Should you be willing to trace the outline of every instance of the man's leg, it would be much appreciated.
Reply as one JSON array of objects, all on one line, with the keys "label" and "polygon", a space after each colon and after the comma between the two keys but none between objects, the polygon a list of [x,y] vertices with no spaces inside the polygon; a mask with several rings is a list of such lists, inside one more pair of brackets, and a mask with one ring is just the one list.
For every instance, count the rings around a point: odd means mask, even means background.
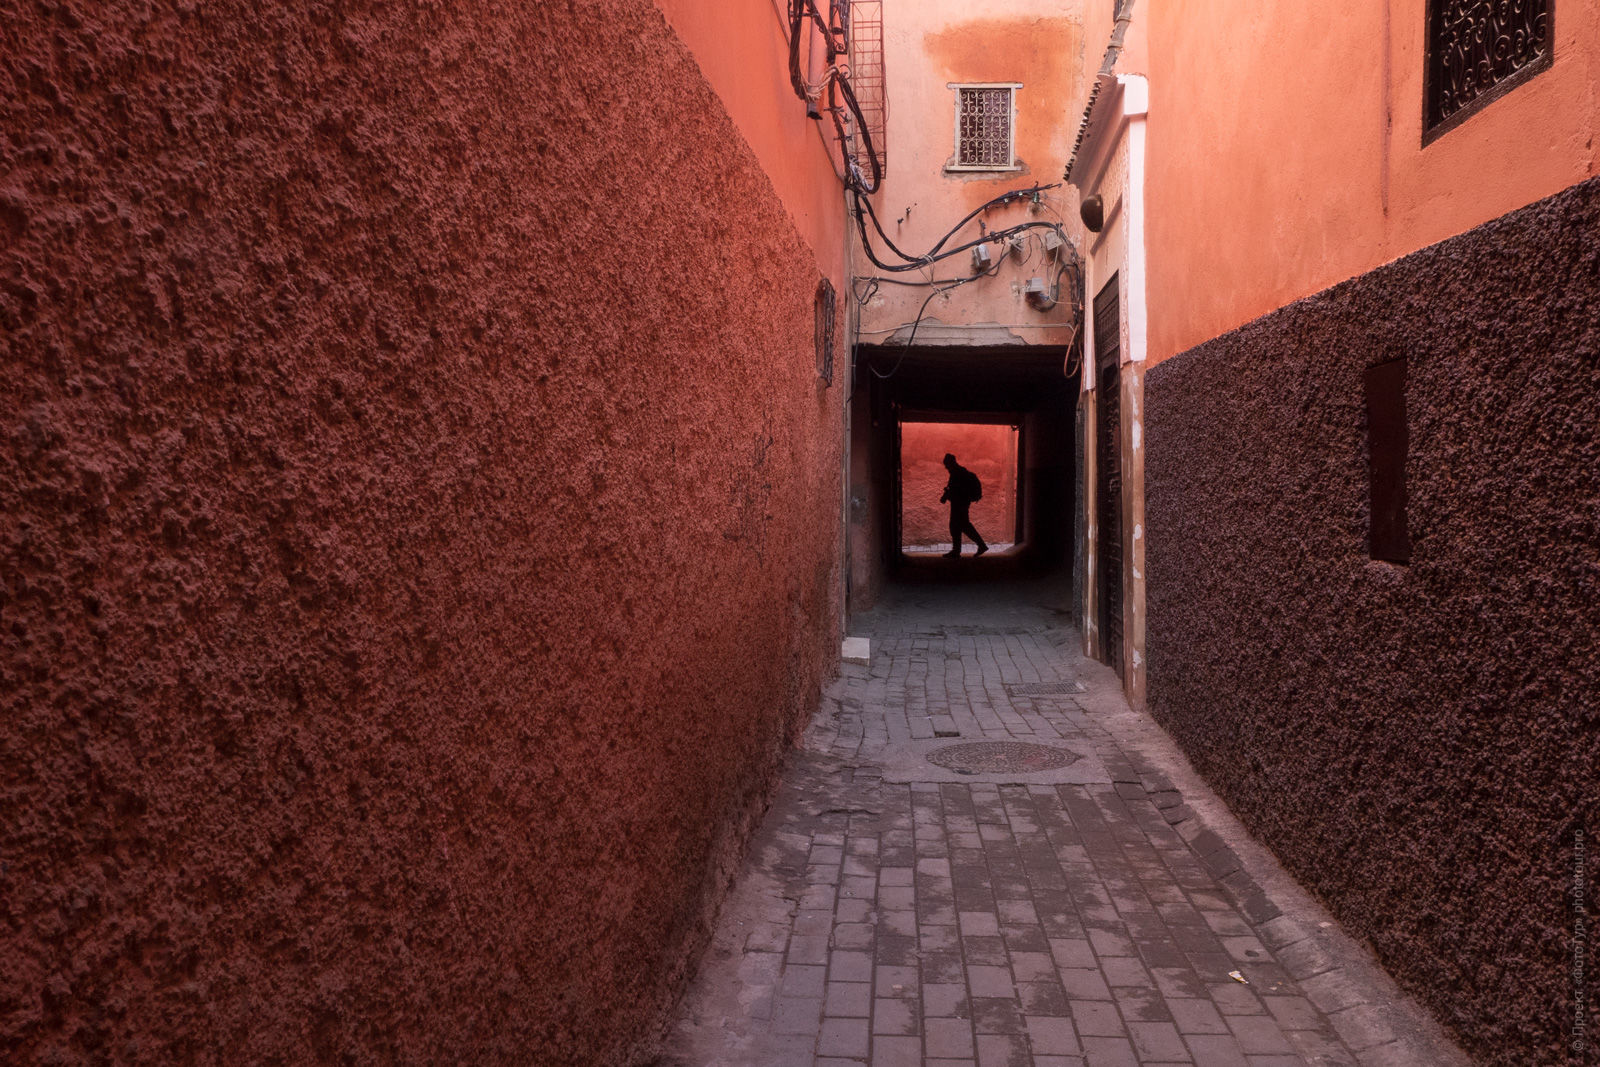
[{"label": "man's leg", "polygon": [[965,532],[973,540],[977,547],[975,556],[980,556],[988,550],[988,546],[969,519],[965,524]]},{"label": "man's leg", "polygon": [[949,528],[952,542],[952,549],[944,555],[950,558],[958,558],[961,554],[963,531],[971,525],[967,515],[964,511],[952,506]]}]

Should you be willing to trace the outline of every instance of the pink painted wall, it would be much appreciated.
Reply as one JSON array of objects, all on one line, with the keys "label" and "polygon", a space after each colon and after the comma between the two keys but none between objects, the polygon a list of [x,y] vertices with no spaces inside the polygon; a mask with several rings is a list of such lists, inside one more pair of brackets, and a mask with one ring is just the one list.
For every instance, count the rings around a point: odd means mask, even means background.
[{"label": "pink painted wall", "polygon": [[[909,254],[924,252],[970,210],[1009,189],[1058,182],[1076,131],[1062,121],[1062,103],[1069,98],[1083,47],[1077,2],[1026,0],[1006,5],[1005,14],[986,14],[958,0],[929,0],[913,5],[885,3],[885,61],[888,86],[888,172],[882,188],[872,199],[891,239]],[[1071,329],[1040,327],[1072,320],[1064,304],[1046,313],[1030,309],[1022,296],[1029,276],[1052,277],[1036,239],[1029,241],[1024,260],[1009,259],[996,275],[934,298],[925,314],[947,324],[996,323],[1002,342],[1066,343]],[[1016,96],[1016,152],[1023,169],[1015,172],[946,172],[943,167],[954,156],[955,94],[950,82],[1022,82]],[[882,284],[861,312],[864,341],[885,342],[897,327],[914,319],[929,290]],[[1020,204],[995,209],[983,220],[991,231],[1031,220],[1057,221],[1070,209],[1062,189],[1055,189],[1036,210]],[[971,275],[971,261],[964,255],[940,263],[931,275],[941,280]],[[880,273],[858,252],[853,270],[860,276]],[[917,343],[939,343],[938,327],[924,325]],[[980,235],[975,223],[965,241]],[[881,259],[886,250],[874,235]]]},{"label": "pink painted wall", "polygon": [[1017,454],[1017,432],[1010,425],[905,422],[901,424],[902,545],[931,545],[950,542],[948,505],[938,502],[949,477],[942,460],[946,453],[954,453],[959,463],[974,472],[982,482],[984,497],[970,508],[973,524],[987,542],[1005,543],[1015,541]]},{"label": "pink painted wall", "polygon": [[1139,0],[1135,17],[1148,23],[1150,44],[1149,195],[1150,360],[1155,363],[1292,301],[1535,201],[1600,172],[1600,4],[1556,3],[1554,65],[1427,146],[1421,146],[1425,5],[1394,0],[1343,8],[1336,20],[1315,5],[1249,3],[1244,0]]},{"label": "pink painted wall", "polygon": [[[814,371],[812,302],[824,240],[809,234],[691,54],[648,0],[363,7],[215,2],[8,5],[0,24],[0,678],[0,1056],[17,1063],[645,1063],[780,764],[838,658],[840,395]],[[815,147],[797,142],[771,169],[815,176]]]},{"label": "pink painted wall", "polygon": [[[789,81],[787,25],[777,3],[761,0],[732,4],[717,0],[655,0],[715,91],[815,255],[818,269],[832,280],[838,292],[844,292],[845,223],[843,187],[836,170],[838,159],[831,122],[819,123],[806,117],[804,103],[795,95]],[[715,151],[709,144],[700,150]]]}]

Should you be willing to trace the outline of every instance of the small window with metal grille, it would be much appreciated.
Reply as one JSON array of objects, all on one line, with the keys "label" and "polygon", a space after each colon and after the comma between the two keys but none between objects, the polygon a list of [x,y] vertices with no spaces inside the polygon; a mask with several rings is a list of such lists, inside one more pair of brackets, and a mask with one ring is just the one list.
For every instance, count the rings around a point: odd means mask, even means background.
[{"label": "small window with metal grille", "polygon": [[817,372],[827,385],[831,385],[833,374],[837,306],[835,289],[827,278],[823,278],[817,286],[814,297],[814,334]]},{"label": "small window with metal grille", "polygon": [[1553,0],[1429,0],[1427,6],[1423,120],[1424,147],[1503,95],[1553,64]]},{"label": "small window with metal grille", "polygon": [[950,85],[956,92],[955,152],[947,166],[948,170],[1016,170],[1014,143],[1014,94],[1020,83]]}]

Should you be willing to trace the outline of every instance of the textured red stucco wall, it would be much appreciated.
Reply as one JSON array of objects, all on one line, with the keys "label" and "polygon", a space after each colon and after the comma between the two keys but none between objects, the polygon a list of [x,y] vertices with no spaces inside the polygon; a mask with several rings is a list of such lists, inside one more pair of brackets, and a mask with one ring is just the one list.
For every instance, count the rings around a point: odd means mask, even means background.
[{"label": "textured red stucco wall", "polygon": [[627,1063],[644,1057],[783,747],[805,716],[836,646],[839,391],[821,388],[811,353],[817,260],[687,53],[649,1],[335,8],[129,3],[0,5],[0,510],[0,1059],[25,1062],[332,1062]]},{"label": "textured red stucco wall", "polygon": [[[1600,813],[1600,387],[1600,178],[1290,305],[1162,364],[1150,373],[1146,388],[1150,699],[1153,712],[1238,814],[1354,933],[1369,940],[1387,969],[1454,1029],[1476,1062],[1506,1066],[1567,1063],[1580,997],[1594,1003],[1593,967],[1579,983],[1571,970],[1583,942],[1573,890],[1584,889],[1590,926],[1600,881],[1593,858]],[[1369,559],[1368,437],[1362,380],[1366,367],[1405,355],[1409,566]]]},{"label": "textured red stucco wall", "polygon": [[1015,430],[1008,425],[906,422],[901,425],[902,544],[907,545],[933,545],[950,542],[948,505],[939,502],[949,476],[942,459],[946,453],[953,453],[961,465],[975,472],[982,482],[984,497],[970,508],[973,525],[987,542],[1005,543],[1015,541],[1017,455]]}]

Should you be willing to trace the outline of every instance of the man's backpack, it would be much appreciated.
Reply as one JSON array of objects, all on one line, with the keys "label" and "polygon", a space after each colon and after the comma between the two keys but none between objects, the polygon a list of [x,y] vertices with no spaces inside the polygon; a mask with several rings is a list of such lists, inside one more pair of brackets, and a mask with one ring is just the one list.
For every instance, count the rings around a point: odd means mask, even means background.
[{"label": "man's backpack", "polygon": [[974,502],[978,501],[982,499],[982,487],[981,482],[977,475],[970,470],[966,470],[966,475],[968,483],[968,495],[970,500]]}]

